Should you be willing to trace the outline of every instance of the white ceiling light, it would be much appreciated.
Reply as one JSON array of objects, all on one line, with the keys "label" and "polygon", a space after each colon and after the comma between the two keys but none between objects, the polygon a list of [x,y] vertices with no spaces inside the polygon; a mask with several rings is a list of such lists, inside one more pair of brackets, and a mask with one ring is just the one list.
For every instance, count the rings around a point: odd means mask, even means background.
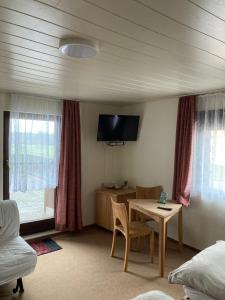
[{"label": "white ceiling light", "polygon": [[75,37],[76,38],[72,38],[64,39],[60,40],[59,50],[65,55],[76,58],[89,58],[94,57],[97,55],[98,49],[98,45],[92,41],[81,38]]}]

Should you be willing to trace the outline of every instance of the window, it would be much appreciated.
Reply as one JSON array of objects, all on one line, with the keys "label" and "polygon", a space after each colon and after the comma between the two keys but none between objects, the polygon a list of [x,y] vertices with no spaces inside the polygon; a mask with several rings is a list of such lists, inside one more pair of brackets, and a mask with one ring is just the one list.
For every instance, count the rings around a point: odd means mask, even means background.
[{"label": "window", "polygon": [[20,211],[20,218],[22,223],[52,218],[54,217],[54,191],[57,186],[58,178],[58,171],[60,139],[60,132],[61,120],[60,116],[43,115],[27,113],[10,112],[9,133],[9,187],[10,199],[16,200]]},{"label": "window", "polygon": [[203,200],[218,200],[225,200],[225,101],[224,96],[220,95],[215,98],[206,96],[198,97],[197,106],[195,140],[193,158],[193,168],[192,196],[201,198]]},{"label": "window", "polygon": [[211,189],[220,190],[221,192],[225,192],[225,154],[224,156],[225,150],[225,130],[212,130],[211,133],[211,156],[210,160],[212,165],[212,180],[210,183],[210,187]]}]

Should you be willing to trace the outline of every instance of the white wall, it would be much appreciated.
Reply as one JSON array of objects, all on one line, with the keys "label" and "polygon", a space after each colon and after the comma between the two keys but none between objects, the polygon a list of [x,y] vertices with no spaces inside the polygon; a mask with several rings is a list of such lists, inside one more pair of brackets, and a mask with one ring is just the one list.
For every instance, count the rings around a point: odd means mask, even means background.
[{"label": "white wall", "polygon": [[95,190],[101,186],[103,182],[116,182],[121,180],[121,162],[122,156],[120,147],[110,147],[101,142],[96,142],[97,134],[98,116],[102,113],[120,114],[120,106],[112,105],[99,104],[85,103],[81,103],[81,142],[82,164],[82,199],[83,219],[84,225],[93,224],[95,223]]},{"label": "white wall", "polygon": [[[136,143],[130,144],[124,147],[122,160],[123,164],[122,173],[122,177],[128,180],[130,184],[135,185],[151,186],[161,184],[171,197],[172,191],[174,160],[175,137],[176,127],[176,120],[178,99],[171,99],[169,100],[155,101],[143,104],[126,106],[123,110],[124,113],[139,114],[142,116],[139,139]],[[224,216],[225,208],[225,203],[218,203],[215,198],[215,203],[207,203],[198,199],[192,199],[190,208],[184,208],[184,243],[198,249],[203,249],[221,239],[225,240],[225,220]],[[168,224],[170,224],[168,233],[170,237],[177,239],[177,226],[176,219]]]},{"label": "white wall", "polygon": [[176,114],[177,102],[176,98],[171,100],[167,100],[150,102],[137,105],[131,105],[124,108],[124,113],[137,114],[141,116],[141,121],[139,129],[139,134],[138,141],[134,143],[127,143],[123,150],[123,175],[133,185],[137,184],[150,186],[153,185],[162,184],[169,194],[171,194],[171,183],[173,172],[174,149],[175,133],[174,129],[176,125]]}]

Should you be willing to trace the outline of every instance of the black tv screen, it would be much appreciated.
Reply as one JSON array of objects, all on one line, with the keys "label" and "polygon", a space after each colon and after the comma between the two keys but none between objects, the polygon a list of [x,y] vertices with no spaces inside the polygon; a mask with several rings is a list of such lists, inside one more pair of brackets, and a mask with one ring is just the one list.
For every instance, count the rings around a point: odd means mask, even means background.
[{"label": "black tv screen", "polygon": [[136,141],[137,139],[138,128],[139,120],[139,116],[131,115],[116,115],[100,114],[99,117],[98,128],[97,137],[97,141],[108,141],[106,142],[115,141]]}]

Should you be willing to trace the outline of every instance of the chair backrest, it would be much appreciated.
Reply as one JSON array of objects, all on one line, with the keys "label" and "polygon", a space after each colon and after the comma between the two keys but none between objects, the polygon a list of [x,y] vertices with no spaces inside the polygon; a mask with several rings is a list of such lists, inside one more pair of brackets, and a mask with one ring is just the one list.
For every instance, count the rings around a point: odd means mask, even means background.
[{"label": "chair backrest", "polygon": [[124,230],[124,232],[127,232],[128,230],[128,216],[126,207],[125,203],[118,203],[111,199],[112,205],[113,216],[114,224],[114,228],[117,224],[118,226],[117,221],[119,221],[122,226]]},{"label": "chair backrest", "polygon": [[136,198],[139,199],[160,199],[160,195],[163,190],[162,186],[146,187],[136,186]]},{"label": "chair backrest", "polygon": [[1,241],[10,239],[18,236],[19,234],[20,221],[19,220],[19,213],[17,205],[15,201],[11,200],[0,200],[0,239]]}]

